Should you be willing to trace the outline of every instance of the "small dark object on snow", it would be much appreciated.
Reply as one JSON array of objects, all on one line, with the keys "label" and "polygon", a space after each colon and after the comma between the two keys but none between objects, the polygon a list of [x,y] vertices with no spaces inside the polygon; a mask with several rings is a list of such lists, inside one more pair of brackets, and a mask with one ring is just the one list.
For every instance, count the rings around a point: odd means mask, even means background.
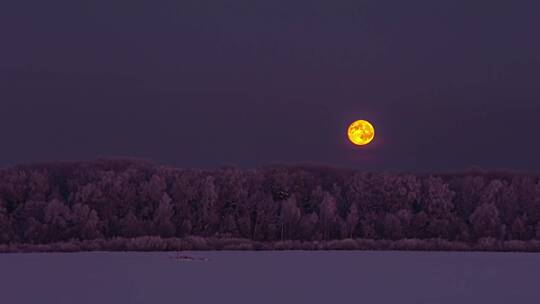
[{"label": "small dark object on snow", "polygon": [[209,261],[209,259],[204,257],[194,257],[187,255],[182,255],[179,253],[177,253],[176,256],[171,256],[168,258],[173,259],[180,261]]}]

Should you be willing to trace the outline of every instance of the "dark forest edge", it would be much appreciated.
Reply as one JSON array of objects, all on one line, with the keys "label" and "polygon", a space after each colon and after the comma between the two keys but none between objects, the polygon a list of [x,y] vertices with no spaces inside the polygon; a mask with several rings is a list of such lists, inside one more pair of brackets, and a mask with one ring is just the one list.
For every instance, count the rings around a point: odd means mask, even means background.
[{"label": "dark forest edge", "polygon": [[390,240],[356,239],[348,239],[325,241],[305,241],[291,240],[268,242],[270,241],[260,242],[247,239],[231,238],[206,238],[197,236],[181,238],[162,238],[158,236],[144,236],[146,237],[128,238],[117,237],[110,239],[76,240],[46,244],[8,244],[0,245],[0,253],[15,253],[78,252],[104,251],[123,252],[153,252],[176,251],[272,251],[298,250],[309,251],[333,250],[408,251],[457,251],[461,252],[470,251],[479,252],[483,251],[496,252],[540,252],[540,241],[536,240],[524,241],[515,240],[507,241],[500,241],[493,238],[484,238],[474,242],[467,242],[451,241],[440,239],[412,239]]},{"label": "dark forest edge", "polygon": [[154,251],[205,250],[433,250],[456,251],[540,251],[540,179],[539,175],[510,172],[486,172],[479,170],[448,174],[371,173],[356,170],[310,166],[274,166],[252,169],[229,167],[212,170],[181,169],[158,165],[146,161],[127,159],[102,159],[88,162],[60,162],[23,165],[0,169],[0,252]]}]

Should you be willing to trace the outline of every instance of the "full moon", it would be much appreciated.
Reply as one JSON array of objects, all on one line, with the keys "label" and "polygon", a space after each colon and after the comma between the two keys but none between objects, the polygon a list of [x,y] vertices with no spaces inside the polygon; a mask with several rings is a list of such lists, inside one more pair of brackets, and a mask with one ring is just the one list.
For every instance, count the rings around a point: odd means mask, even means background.
[{"label": "full moon", "polygon": [[374,138],[375,132],[373,125],[369,122],[365,120],[357,120],[350,125],[348,129],[348,138],[353,144],[361,146],[369,144]]}]

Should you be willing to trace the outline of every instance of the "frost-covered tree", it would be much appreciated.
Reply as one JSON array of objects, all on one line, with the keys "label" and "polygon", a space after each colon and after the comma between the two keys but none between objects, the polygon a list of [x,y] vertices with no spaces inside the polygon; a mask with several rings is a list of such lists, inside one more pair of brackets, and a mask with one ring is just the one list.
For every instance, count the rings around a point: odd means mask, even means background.
[{"label": "frost-covered tree", "polygon": [[475,236],[479,238],[482,237],[497,237],[499,234],[500,224],[499,213],[497,208],[494,203],[484,203],[477,208],[470,217],[469,221],[470,220]]}]

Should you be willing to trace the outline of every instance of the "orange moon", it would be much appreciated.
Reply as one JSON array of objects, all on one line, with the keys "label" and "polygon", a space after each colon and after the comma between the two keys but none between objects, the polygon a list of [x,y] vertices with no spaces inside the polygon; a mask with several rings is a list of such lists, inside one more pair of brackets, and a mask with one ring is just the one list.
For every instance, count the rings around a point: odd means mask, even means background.
[{"label": "orange moon", "polygon": [[350,141],[354,144],[359,146],[363,146],[369,144],[373,140],[375,135],[375,131],[373,125],[369,122],[365,120],[357,120],[350,125],[348,129],[348,137]]}]

